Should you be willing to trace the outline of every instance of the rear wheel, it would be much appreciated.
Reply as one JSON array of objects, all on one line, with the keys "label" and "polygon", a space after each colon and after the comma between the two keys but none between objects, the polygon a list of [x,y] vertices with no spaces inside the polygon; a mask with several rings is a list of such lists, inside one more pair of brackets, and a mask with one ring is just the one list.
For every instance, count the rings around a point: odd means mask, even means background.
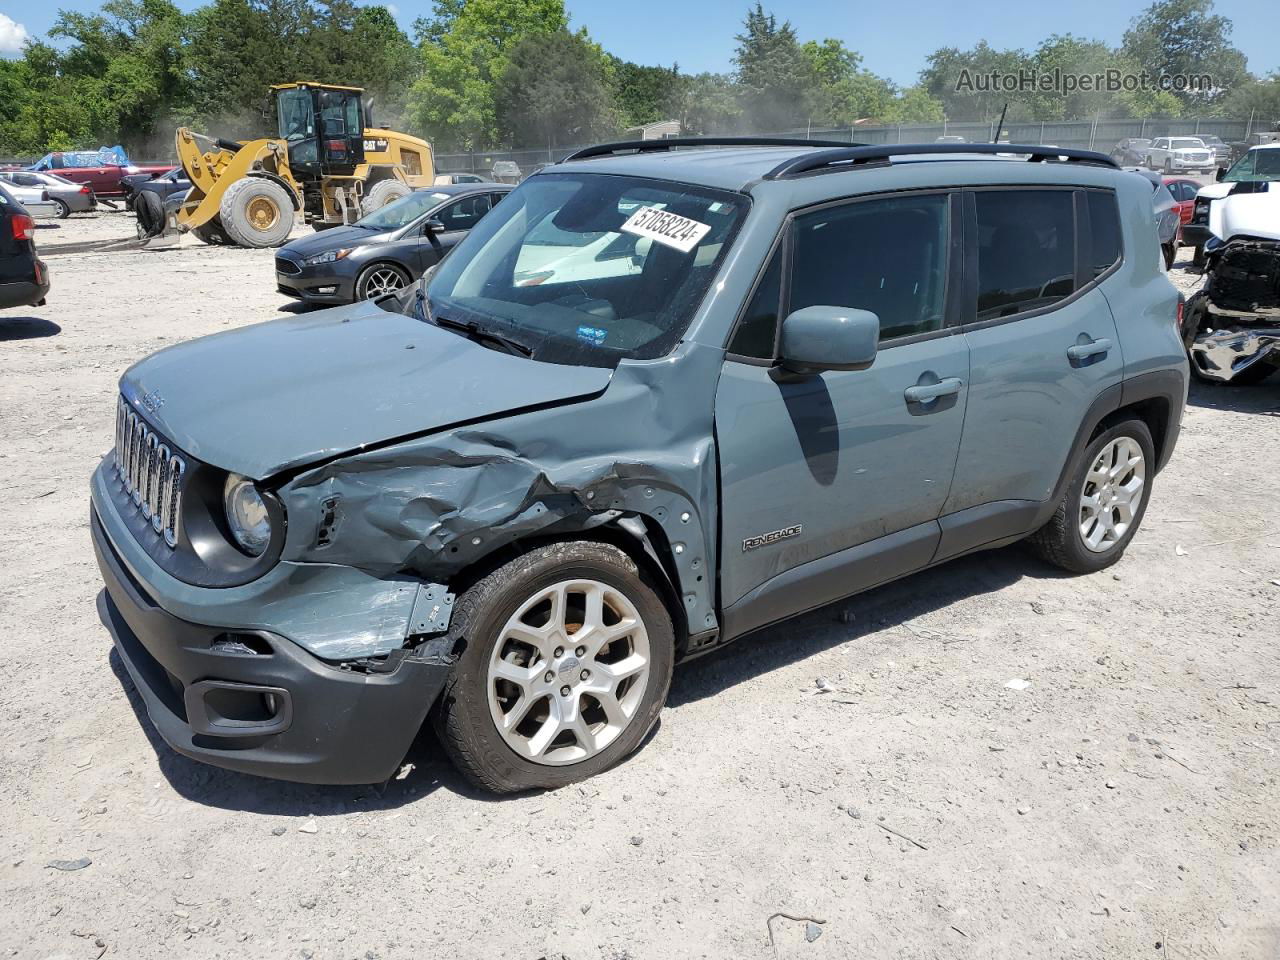
[{"label": "rear wheel", "polygon": [[355,296],[357,300],[372,299],[405,287],[411,281],[407,271],[393,264],[385,263],[377,263],[366,267],[358,277],[355,288]]},{"label": "rear wheel", "polygon": [[1089,573],[1103,569],[1119,560],[1136,532],[1148,503],[1155,465],[1154,447],[1149,429],[1143,421],[1130,418],[1106,430],[1089,442],[1079,468],[1050,521],[1029,539],[1030,545],[1048,562],[1074,573]]},{"label": "rear wheel", "polygon": [[293,226],[293,205],[288,191],[278,183],[261,177],[246,177],[228,186],[219,206],[219,216],[226,234],[238,245],[255,248],[275,247],[285,243]]},{"label": "rear wheel", "polygon": [[361,204],[362,215],[366,215],[410,194],[412,190],[409,186],[397,180],[390,179],[377,182],[365,195]]},{"label": "rear wheel", "polygon": [[1166,270],[1171,269],[1176,256],[1176,243],[1171,242],[1161,245]]},{"label": "rear wheel", "polygon": [[191,232],[204,243],[211,245],[235,245],[223,229],[219,218],[215,216],[199,227],[194,228]]},{"label": "rear wheel", "polygon": [[57,198],[52,198],[52,202],[57,206],[56,217],[59,219],[65,219],[69,216],[71,211],[69,206],[64,200]]},{"label": "rear wheel", "polygon": [[544,546],[507,563],[467,591],[456,604],[450,631],[463,648],[453,666],[435,719],[441,740],[459,770],[478,786],[500,793],[555,788],[600,773],[635,751],[655,723],[669,689],[674,653],[672,620],[661,599],[629,556],[611,545],[585,541]]}]

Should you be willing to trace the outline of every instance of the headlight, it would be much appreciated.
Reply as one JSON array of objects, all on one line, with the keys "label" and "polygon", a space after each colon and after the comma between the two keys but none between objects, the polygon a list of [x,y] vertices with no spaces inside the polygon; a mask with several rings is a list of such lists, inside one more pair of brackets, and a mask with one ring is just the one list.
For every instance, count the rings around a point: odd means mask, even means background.
[{"label": "headlight", "polygon": [[305,265],[314,265],[326,263],[331,263],[345,258],[359,248],[342,248],[344,249],[333,250],[306,258],[303,261]]},{"label": "headlight", "polygon": [[252,480],[237,474],[229,474],[224,486],[224,505],[227,523],[236,542],[243,551],[251,556],[261,556],[271,539],[271,525],[266,505]]}]

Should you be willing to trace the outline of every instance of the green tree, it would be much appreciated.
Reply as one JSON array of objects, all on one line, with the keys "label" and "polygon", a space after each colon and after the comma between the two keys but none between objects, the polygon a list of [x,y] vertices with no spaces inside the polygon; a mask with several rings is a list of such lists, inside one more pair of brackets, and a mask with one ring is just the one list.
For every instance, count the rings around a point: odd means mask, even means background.
[{"label": "green tree", "polygon": [[879,117],[884,123],[938,123],[943,121],[944,115],[942,102],[935,98],[922,86],[917,85],[900,91],[888,105],[886,111]]},{"label": "green tree", "polygon": [[1204,108],[1213,106],[1223,100],[1231,90],[1249,80],[1244,54],[1229,43],[1233,25],[1229,19],[1213,13],[1213,0],[1158,0],[1132,21],[1124,37],[1123,52],[1141,69],[1153,78],[1206,75],[1212,77],[1213,86],[1206,90],[1171,90],[1185,106]]},{"label": "green tree", "polygon": [[810,117],[810,97],[816,83],[812,65],[799,43],[794,29],[788,20],[779,25],[774,15],[764,12],[761,2],[748,11],[743,24],[745,31],[737,36],[738,46],[733,59],[737,69],[736,77],[745,120],[750,128],[762,132],[776,131],[804,124]]},{"label": "green tree", "polygon": [[[1062,76],[1091,77],[1105,74],[1108,69],[1123,68],[1122,59],[1107,45],[1098,41],[1079,38],[1069,34],[1061,35],[1055,34],[1041,42],[1030,58],[1031,65],[1041,77],[1051,76],[1057,70]],[[1108,115],[1116,111],[1117,96],[1104,89],[1084,89],[1080,88],[1071,91],[1063,90],[1034,92],[1029,99],[1032,119],[1048,121],[1092,117],[1098,114]]]},{"label": "green tree", "polygon": [[133,152],[151,152],[172,105],[186,102],[190,87],[183,38],[187,18],[168,0],[106,0],[99,15],[62,11],[49,36],[68,41],[66,48],[50,57],[46,51],[33,51],[45,67],[52,67],[53,77],[42,68],[46,82],[59,78],[67,80],[72,90],[62,90],[82,100],[87,113],[87,130],[82,127],[79,135],[102,140],[118,140]]},{"label": "green tree", "polygon": [[1263,79],[1255,79],[1234,88],[1225,99],[1222,112],[1226,116],[1243,120],[1253,117],[1255,130],[1275,128],[1280,122],[1280,70]]},{"label": "green tree", "polygon": [[450,2],[436,6],[438,21],[418,31],[425,41],[421,48],[421,77],[412,85],[408,99],[408,114],[414,123],[444,149],[486,147],[498,141],[494,85],[506,68],[510,50],[521,40],[533,35],[553,33],[569,26],[562,0],[470,0],[461,6]]},{"label": "green tree", "polygon": [[739,100],[737,84],[732,76],[725,74],[701,73],[681,76],[672,105],[671,118],[680,120],[682,132],[690,136],[731,134],[742,129],[742,108]]},{"label": "green tree", "polygon": [[993,83],[992,77],[1018,76],[1019,72],[1032,66],[1026,53],[1020,50],[997,50],[981,40],[972,50],[962,50],[952,47],[941,48],[930,54],[920,75],[920,84],[932,98],[941,103],[946,117],[957,120],[997,120],[1005,105],[1009,103],[1008,120],[1031,118],[1034,93],[1003,90],[998,80]]},{"label": "green tree", "polygon": [[553,146],[586,142],[617,132],[618,124],[608,81],[608,71],[602,52],[581,32],[574,34],[563,28],[553,33],[534,34],[522,40],[511,49],[504,69],[495,86],[496,119],[500,140],[511,146]]},{"label": "green tree", "polygon": [[611,88],[622,126],[629,127],[672,118],[680,96],[682,79],[677,67],[646,66],[628,62],[607,54],[611,69]]}]

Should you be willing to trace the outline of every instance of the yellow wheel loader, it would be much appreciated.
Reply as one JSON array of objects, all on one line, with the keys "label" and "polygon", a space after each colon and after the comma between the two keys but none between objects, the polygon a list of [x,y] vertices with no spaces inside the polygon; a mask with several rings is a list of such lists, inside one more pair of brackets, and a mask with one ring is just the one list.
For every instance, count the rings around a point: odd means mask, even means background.
[{"label": "yellow wheel loader", "polygon": [[303,82],[272,86],[279,137],[240,142],[210,138],[181,127],[176,134],[177,156],[193,186],[178,208],[172,225],[208,243],[270,248],[285,243],[298,213],[317,230],[351,223],[367,213],[433,182],[433,159],[429,143],[404,133],[369,126],[368,108],[359,88]]}]

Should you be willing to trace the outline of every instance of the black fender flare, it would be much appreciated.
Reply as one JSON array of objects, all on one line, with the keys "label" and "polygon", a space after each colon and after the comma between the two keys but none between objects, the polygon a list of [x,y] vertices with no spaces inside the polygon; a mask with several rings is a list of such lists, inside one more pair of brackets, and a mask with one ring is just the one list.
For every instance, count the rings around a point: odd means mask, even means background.
[{"label": "black fender flare", "polygon": [[1169,411],[1162,436],[1155,471],[1159,472],[1167,464],[1177,440],[1187,389],[1187,378],[1181,371],[1169,369],[1148,372],[1109,386],[1095,398],[1078,427],[1069,456],[1050,497],[1044,504],[1036,521],[1035,530],[1047,522],[1066,492],[1066,488],[1079,469],[1090,438],[1107,419],[1118,412],[1145,401],[1160,400],[1165,402]]}]

